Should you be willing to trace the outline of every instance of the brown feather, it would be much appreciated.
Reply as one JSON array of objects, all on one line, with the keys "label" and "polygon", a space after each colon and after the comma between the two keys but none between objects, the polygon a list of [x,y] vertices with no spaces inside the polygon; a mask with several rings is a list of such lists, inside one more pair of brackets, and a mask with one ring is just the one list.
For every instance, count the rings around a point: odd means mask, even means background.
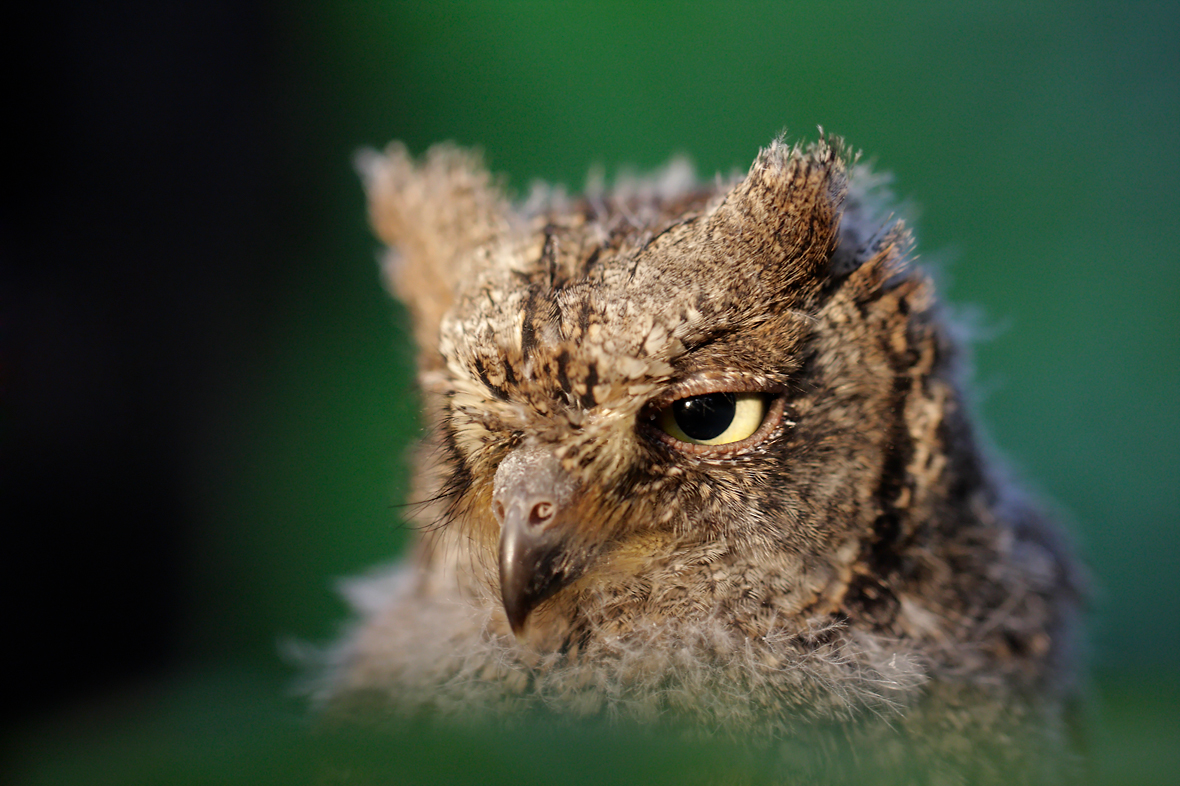
[{"label": "brown feather", "polygon": [[[414,315],[437,464],[420,473],[418,495],[440,501],[423,509],[418,559],[353,588],[361,619],[338,648],[324,696],[333,707],[373,692],[403,712],[504,713],[531,706],[644,720],[675,710],[710,728],[782,737],[812,722],[876,717],[929,752],[953,748],[970,715],[975,734],[999,738],[1036,716],[1036,748],[1059,737],[1063,706],[1074,689],[1078,572],[1058,532],[982,455],[963,405],[956,348],[941,320],[928,279],[909,264],[911,236],[873,197],[879,178],[851,162],[840,140],[828,138],[801,149],[776,141],[759,155],[746,178],[705,188],[672,173],[575,200],[543,191],[515,209],[472,154],[441,146],[415,164],[400,146],[363,160],[373,222],[381,239],[397,250],[388,275]],[[759,431],[730,445],[689,445],[661,430],[659,414],[691,397],[736,391],[761,396],[767,413]],[[509,457],[544,475],[532,484],[496,472]],[[515,637],[504,612],[504,595],[520,602]],[[508,527],[519,536],[505,558]],[[500,586],[508,563],[516,583]]]}]

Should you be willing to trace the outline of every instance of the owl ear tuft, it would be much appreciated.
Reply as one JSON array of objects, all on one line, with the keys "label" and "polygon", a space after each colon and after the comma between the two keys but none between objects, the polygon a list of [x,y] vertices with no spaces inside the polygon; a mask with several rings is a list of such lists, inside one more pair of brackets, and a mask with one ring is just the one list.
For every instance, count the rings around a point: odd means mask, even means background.
[{"label": "owl ear tuft", "polygon": [[759,153],[746,178],[733,189],[713,216],[714,230],[727,237],[728,241],[745,247],[743,257],[761,260],[765,272],[778,280],[765,282],[777,288],[798,286],[823,275],[838,243],[840,213],[847,191],[848,158],[842,140],[837,137],[825,137],[805,147],[787,145],[781,137]]},{"label": "owl ear tuft", "polygon": [[394,142],[382,154],[372,150],[362,151],[354,160],[362,177],[368,200],[370,222],[377,236],[390,248],[382,266],[388,287],[408,306],[413,317],[416,340],[425,354],[437,345],[440,320],[454,300],[456,284],[485,267],[475,249],[493,247],[506,230],[508,207],[503,191],[484,167],[480,154],[447,144],[433,146],[420,161],[414,161],[403,144]]}]

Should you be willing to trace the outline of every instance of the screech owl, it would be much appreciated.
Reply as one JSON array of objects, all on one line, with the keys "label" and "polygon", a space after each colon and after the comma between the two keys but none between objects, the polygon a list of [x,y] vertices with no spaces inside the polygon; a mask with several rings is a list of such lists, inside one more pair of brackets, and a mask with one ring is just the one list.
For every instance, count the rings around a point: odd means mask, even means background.
[{"label": "screech owl", "polygon": [[361,159],[373,227],[391,251],[383,270],[412,315],[429,436],[421,450],[414,519],[420,531],[412,558],[349,589],[361,619],[337,647],[321,699],[337,708],[363,696],[405,712],[510,714],[530,707],[643,721],[675,714],[706,730],[789,739],[816,723],[860,723],[858,735],[893,734],[919,756],[970,759],[981,739],[994,748],[1000,772],[1028,728],[1039,747],[1058,745],[1076,672],[1073,642],[1079,598],[1078,571],[1058,531],[982,455],[963,404],[957,350],[932,298],[930,281],[908,263],[912,242],[877,178],[831,136],[803,148],[773,141],[743,177],[701,186],[685,163],[576,198],[543,186],[515,205],[472,153],[440,145],[416,163],[399,144]]}]

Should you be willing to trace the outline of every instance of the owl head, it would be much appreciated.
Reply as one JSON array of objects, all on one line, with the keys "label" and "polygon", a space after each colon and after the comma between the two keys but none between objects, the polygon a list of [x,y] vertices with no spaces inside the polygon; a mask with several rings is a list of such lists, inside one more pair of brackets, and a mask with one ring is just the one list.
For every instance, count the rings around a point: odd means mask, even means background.
[{"label": "owl head", "polygon": [[852,162],[839,139],[827,138],[803,148],[776,141],[760,152],[745,178],[701,187],[674,166],[661,177],[594,190],[578,200],[548,189],[514,205],[473,154],[443,145],[416,164],[399,145],[361,160],[376,232],[394,250],[384,265],[389,282],[411,311],[436,463],[429,473],[434,509],[425,525],[428,559],[453,560],[461,580],[496,603],[504,627],[538,648],[568,648],[587,636],[611,636],[657,619],[717,619],[748,636],[765,635],[772,627],[841,615],[886,614],[898,604],[896,588],[933,567],[923,554],[937,529],[958,527],[966,499],[985,492],[948,370],[947,347],[935,323],[927,281],[905,265],[911,238],[901,222],[882,215],[869,193],[876,180]]}]

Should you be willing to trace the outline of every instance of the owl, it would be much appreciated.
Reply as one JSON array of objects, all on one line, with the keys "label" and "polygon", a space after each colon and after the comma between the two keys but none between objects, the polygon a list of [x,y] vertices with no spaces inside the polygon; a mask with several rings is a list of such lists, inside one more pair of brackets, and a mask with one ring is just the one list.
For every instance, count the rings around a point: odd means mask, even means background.
[{"label": "owl", "polygon": [[924,275],[912,265],[912,235],[889,208],[884,179],[858,163],[840,139],[822,135],[807,147],[776,140],[761,151],[745,176],[699,183],[686,163],[674,163],[655,176],[591,185],[581,198],[542,185],[514,203],[473,152],[438,145],[416,162],[400,144],[360,158],[373,228],[388,248],[383,274],[412,316],[427,431],[416,462],[416,541],[407,560],[347,586],[359,619],[335,648],[319,697],[329,709],[378,705],[407,715],[511,717],[538,708],[564,716],[656,724],[670,718],[706,733],[791,742],[819,726],[841,728],[883,757],[991,761],[980,770],[1000,773],[1029,751],[1064,745],[1075,682],[1079,571],[1061,534],[984,455],[964,404],[960,354]]}]

